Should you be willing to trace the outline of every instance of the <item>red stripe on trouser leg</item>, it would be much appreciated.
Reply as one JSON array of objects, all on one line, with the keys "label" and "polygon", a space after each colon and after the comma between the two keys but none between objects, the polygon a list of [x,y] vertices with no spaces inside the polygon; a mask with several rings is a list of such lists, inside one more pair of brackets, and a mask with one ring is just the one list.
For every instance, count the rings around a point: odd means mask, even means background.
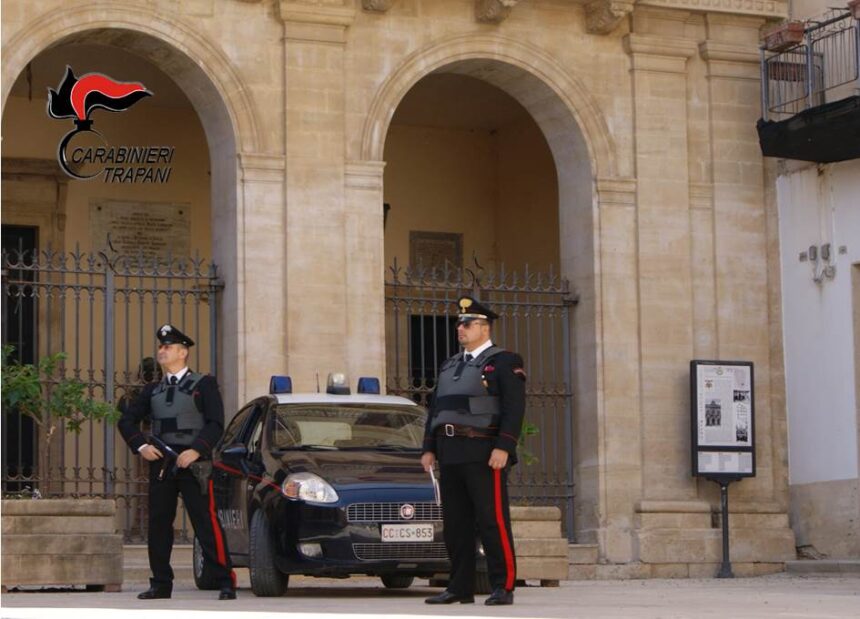
[{"label": "red stripe on trouser leg", "polygon": [[494,496],[496,521],[499,529],[502,547],[505,561],[506,569],[505,589],[509,591],[513,590],[515,582],[514,564],[513,555],[502,508],[501,473],[501,469],[494,469]]},{"label": "red stripe on trouser leg", "polygon": [[236,574],[234,570],[230,570],[230,576],[233,589],[237,589],[238,587],[237,582],[237,578]]},{"label": "red stripe on trouser leg", "polygon": [[218,561],[221,566],[226,566],[226,556],[220,523],[218,519],[215,506],[213,482],[210,478],[209,483],[209,507],[210,515],[215,541]]}]

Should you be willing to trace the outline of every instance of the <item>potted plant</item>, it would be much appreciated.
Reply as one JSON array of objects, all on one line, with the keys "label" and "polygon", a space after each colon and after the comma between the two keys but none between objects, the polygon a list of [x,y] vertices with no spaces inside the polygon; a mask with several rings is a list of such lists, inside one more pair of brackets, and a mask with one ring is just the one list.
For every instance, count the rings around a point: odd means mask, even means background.
[{"label": "potted plant", "polygon": [[802,42],[804,35],[806,26],[805,22],[797,20],[790,20],[785,22],[781,23],[766,31],[763,36],[764,42],[764,48],[769,51],[776,52],[784,51],[789,48]]},{"label": "potted plant", "polygon": [[12,347],[4,346],[2,350],[2,407],[31,417],[39,428],[37,488],[30,493],[20,493],[2,501],[3,521],[2,546],[2,588],[20,585],[85,585],[89,588],[119,591],[122,583],[122,538],[116,532],[114,501],[105,499],[63,498],[44,500],[20,500],[25,494],[34,499],[49,494],[48,473],[52,440],[63,422],[67,430],[80,433],[86,421],[114,421],[119,413],[109,403],[96,401],[88,396],[86,385],[77,379],[56,375],[66,354],[60,353],[44,357],[37,365],[11,362]]},{"label": "potted plant", "polygon": [[[115,423],[120,413],[114,407],[104,402],[95,401],[87,396],[85,384],[76,378],[55,377],[57,370],[67,355],[61,352],[41,358],[38,365],[18,363],[10,360],[14,349],[7,345],[2,347],[2,409],[15,410],[34,419],[39,431],[37,470],[42,482],[46,482],[52,441],[57,432],[60,422],[65,422],[66,429],[71,432],[80,433],[85,422],[107,420]],[[46,484],[41,489],[43,494],[49,494]]]}]

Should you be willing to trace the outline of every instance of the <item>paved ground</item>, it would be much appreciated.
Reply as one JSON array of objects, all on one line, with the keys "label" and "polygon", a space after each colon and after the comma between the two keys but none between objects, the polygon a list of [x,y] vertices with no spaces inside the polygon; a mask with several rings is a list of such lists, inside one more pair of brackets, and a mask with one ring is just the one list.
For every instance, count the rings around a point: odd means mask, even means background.
[{"label": "paved ground", "polygon": [[285,598],[256,598],[247,588],[240,589],[238,601],[220,602],[215,599],[216,592],[199,591],[185,584],[177,588],[171,600],[139,602],[134,595],[145,585],[126,585],[122,593],[50,592],[10,592],[0,597],[0,617],[11,619],[66,619],[83,615],[90,619],[169,619],[199,619],[205,616],[244,619],[283,619],[286,612],[291,619],[332,616],[361,619],[380,616],[389,619],[426,616],[486,617],[609,618],[810,618],[818,619],[860,617],[860,578],[853,576],[782,576],[726,580],[569,581],[556,588],[527,587],[516,590],[516,605],[508,607],[485,607],[480,596],[476,605],[430,606],[423,604],[423,598],[439,590],[420,586],[427,581],[418,581],[414,587],[403,591],[386,591],[376,579],[360,578],[345,580],[294,578]]}]

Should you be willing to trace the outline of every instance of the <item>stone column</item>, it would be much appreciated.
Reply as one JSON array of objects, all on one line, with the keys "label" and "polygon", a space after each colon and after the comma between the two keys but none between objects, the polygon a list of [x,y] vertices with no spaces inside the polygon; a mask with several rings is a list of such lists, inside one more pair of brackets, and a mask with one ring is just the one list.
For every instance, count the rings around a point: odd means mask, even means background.
[{"label": "stone column", "polygon": [[[774,333],[768,326],[780,317],[770,315],[779,308],[770,301],[770,290],[780,284],[769,280],[768,227],[764,187],[764,163],[758,142],[755,124],[761,115],[760,104],[759,30],[763,22],[762,18],[713,14],[706,15],[707,39],[699,45],[700,56],[706,61],[710,112],[710,133],[713,174],[713,232],[716,323],[716,353],[719,358],[749,360],[755,363],[755,416],[757,475],[733,486],[731,498],[737,509],[759,514],[747,517],[751,525],[776,529],[775,521],[780,522],[782,537],[766,556],[788,551],[790,530],[783,524],[787,507],[787,464],[785,460],[785,410],[772,407],[773,400],[782,402],[784,388],[780,365],[781,343],[778,332]],[[772,358],[776,353],[777,366],[772,373]]]},{"label": "stone column", "polygon": [[345,235],[347,262],[346,276],[347,280],[346,300],[347,308],[347,368],[354,383],[359,376],[374,376],[379,378],[384,391],[385,379],[385,322],[383,192],[383,173],[385,161],[349,161],[346,166]]},{"label": "stone column", "polygon": [[[602,395],[597,415],[577,414],[575,453],[578,459],[576,512],[577,542],[599,542],[600,557],[614,563],[627,563],[636,559],[631,534],[634,524],[634,506],[642,494],[642,463],[640,369],[638,282],[637,277],[637,244],[636,181],[628,178],[598,178],[596,184],[599,219],[599,249],[598,265],[601,296],[599,318],[600,346],[603,362],[597,381]],[[600,527],[598,536],[595,540],[587,531],[593,527]],[[577,366],[578,375],[584,370]]]},{"label": "stone column", "polygon": [[634,15],[634,32],[624,38],[631,59],[634,96],[634,119],[638,230],[639,337],[643,500],[682,500],[695,498],[695,485],[690,477],[688,369],[693,350],[693,333],[689,175],[687,155],[687,61],[696,51],[695,43],[682,37],[686,13],[679,11],[643,11],[642,15]]},{"label": "stone column", "polygon": [[334,6],[280,0],[279,7],[284,26],[286,135],[287,325],[288,366],[296,391],[315,390],[317,372],[323,388],[327,373],[346,370],[347,312],[347,290],[348,286],[344,198],[345,100],[344,51],[346,30],[354,18],[355,6]]},{"label": "stone column", "polygon": [[238,320],[239,339],[237,371],[239,382],[238,405],[243,405],[246,401],[267,391],[270,375],[286,372],[287,328],[285,280],[287,276],[284,201],[284,157],[243,153],[239,156],[241,179],[241,198],[244,206],[243,215],[237,223],[237,238],[243,245],[240,253],[242,257],[236,277],[244,298],[240,304]]}]

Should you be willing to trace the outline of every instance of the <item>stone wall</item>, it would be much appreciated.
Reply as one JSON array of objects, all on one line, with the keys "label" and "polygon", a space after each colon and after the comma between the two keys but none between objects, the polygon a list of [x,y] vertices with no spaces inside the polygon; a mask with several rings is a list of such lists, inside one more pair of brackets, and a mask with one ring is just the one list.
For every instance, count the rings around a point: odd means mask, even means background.
[{"label": "stone wall", "polygon": [[432,71],[455,72],[485,80],[509,93],[530,113],[546,138],[557,170],[561,269],[579,296],[573,331],[577,539],[598,544],[600,562],[630,565],[711,565],[717,532],[709,513],[718,504],[716,488],[690,477],[688,366],[692,358],[744,359],[755,362],[758,476],[731,486],[738,557],[775,566],[793,554],[793,539],[787,523],[786,446],[775,229],[765,198],[765,173],[756,140],[759,27],[785,14],[786,3],[778,0],[740,5],[664,0],[578,4],[535,0],[501,10],[499,3],[450,0],[240,2],[236,0],[91,4],[85,1],[8,1],[3,14],[3,99],[30,57],[61,38],[96,28],[129,30],[150,42],[150,59],[174,59],[176,79],[201,116],[213,164],[213,249],[225,272],[222,371],[229,409],[264,390],[270,373],[290,373],[298,388],[310,388],[316,373],[340,366],[353,376],[385,373],[382,204],[385,137],[395,108],[412,85]]}]

